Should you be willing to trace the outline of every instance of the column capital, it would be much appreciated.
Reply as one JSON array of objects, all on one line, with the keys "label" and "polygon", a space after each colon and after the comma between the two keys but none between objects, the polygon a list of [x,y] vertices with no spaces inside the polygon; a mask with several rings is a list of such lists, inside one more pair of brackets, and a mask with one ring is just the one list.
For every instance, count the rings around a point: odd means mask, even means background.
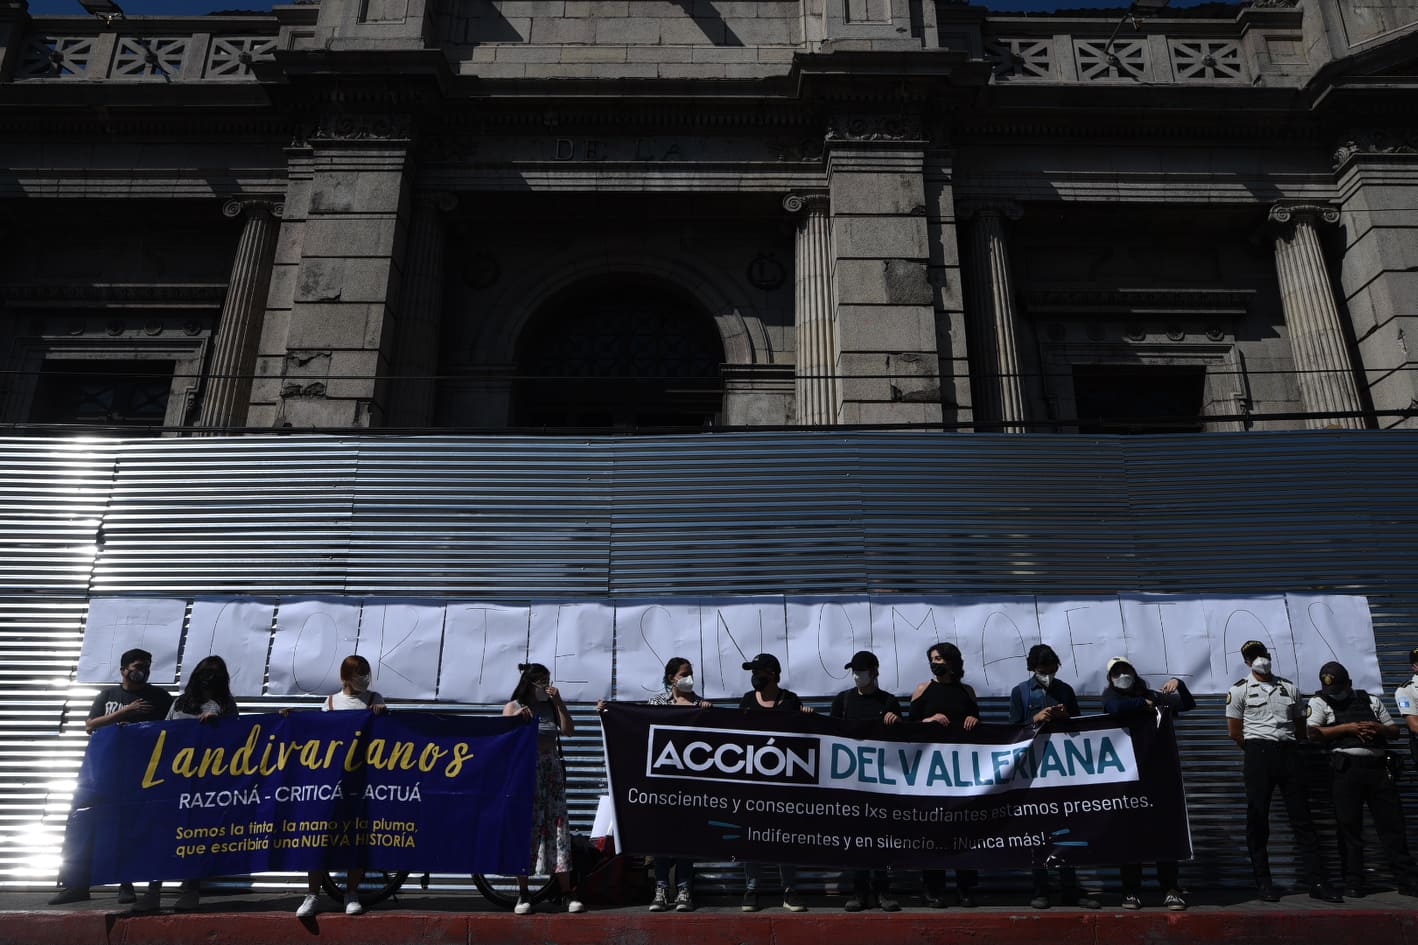
[{"label": "column capital", "polygon": [[283,201],[277,198],[257,197],[255,198],[235,198],[227,200],[222,207],[222,215],[230,219],[235,219],[246,214],[257,214],[264,213],[278,220],[283,216],[284,206]]},{"label": "column capital", "polygon": [[817,210],[825,213],[830,207],[830,199],[827,193],[794,193],[786,195],[782,201],[783,209],[793,214]]},{"label": "column capital", "polygon": [[1333,205],[1298,201],[1274,204],[1268,211],[1268,222],[1285,225],[1302,222],[1307,222],[1313,225],[1320,222],[1331,224],[1338,223],[1340,216],[1339,208]]},{"label": "column capital", "polygon": [[1024,217],[1024,208],[1015,201],[1004,198],[973,198],[957,202],[957,213],[960,219],[993,217],[997,219],[1002,217],[1015,222]]}]

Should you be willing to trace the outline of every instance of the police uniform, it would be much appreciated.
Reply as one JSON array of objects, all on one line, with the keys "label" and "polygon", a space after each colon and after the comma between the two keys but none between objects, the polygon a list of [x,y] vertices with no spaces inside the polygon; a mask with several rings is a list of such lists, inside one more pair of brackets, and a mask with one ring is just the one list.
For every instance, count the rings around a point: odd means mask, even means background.
[{"label": "police uniform", "polygon": [[1295,683],[1276,675],[1263,682],[1252,673],[1234,683],[1227,695],[1226,717],[1241,720],[1244,745],[1243,775],[1247,805],[1246,826],[1247,847],[1257,884],[1264,889],[1273,885],[1268,854],[1270,801],[1276,788],[1280,788],[1307,885],[1326,883],[1317,837],[1308,804],[1302,758],[1296,738],[1294,720],[1303,717],[1305,710]]},{"label": "police uniform", "polygon": [[[1418,716],[1418,675],[1415,675],[1408,683],[1396,689],[1394,695],[1395,701],[1403,721],[1402,727],[1408,727],[1407,716]],[[1418,765],[1418,735],[1409,728],[1408,733],[1410,751],[1415,765]]]},{"label": "police uniform", "polygon": [[[1332,792],[1346,894],[1356,894],[1361,890],[1364,876],[1362,833],[1364,805],[1368,804],[1379,841],[1399,887],[1409,892],[1418,880],[1418,869],[1407,845],[1405,820],[1399,794],[1387,764],[1387,739],[1383,733],[1367,743],[1357,735],[1345,734],[1326,742],[1333,771]],[[1361,690],[1351,690],[1348,700],[1339,700],[1332,696],[1316,695],[1310,699],[1309,727],[1322,728],[1354,722],[1375,722],[1386,728],[1394,722],[1380,699]]]}]

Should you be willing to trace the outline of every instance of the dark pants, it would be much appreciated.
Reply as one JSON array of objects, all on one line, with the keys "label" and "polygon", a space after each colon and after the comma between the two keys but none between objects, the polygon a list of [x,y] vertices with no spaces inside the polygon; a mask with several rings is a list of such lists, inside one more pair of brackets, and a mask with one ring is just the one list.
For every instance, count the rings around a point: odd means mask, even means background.
[{"label": "dark pants", "polygon": [[654,872],[657,885],[668,886],[671,869],[674,868],[676,884],[681,888],[688,888],[692,882],[694,871],[694,864],[692,860],[685,858],[673,858],[657,856],[654,859]]},{"label": "dark pants", "polygon": [[[1076,894],[1079,888],[1076,871],[1073,867],[1059,867],[1058,871],[1061,891],[1067,896]],[[1047,896],[1049,892],[1049,870],[1040,868],[1032,871],[1033,888],[1035,896]]]},{"label": "dark pants", "polygon": [[[923,883],[927,896],[933,898],[941,898],[945,892],[948,884],[948,870],[923,870],[922,875]],[[956,888],[961,891],[973,890],[978,884],[979,871],[968,869],[957,869],[955,873],[956,879]]]},{"label": "dark pants", "polygon": [[1267,849],[1270,832],[1269,819],[1271,799],[1276,787],[1280,790],[1300,858],[1306,884],[1326,882],[1327,878],[1321,859],[1318,838],[1309,810],[1301,752],[1295,742],[1262,741],[1253,739],[1244,742],[1244,781],[1247,806],[1246,829],[1247,847],[1257,885],[1272,885],[1272,877]]},{"label": "dark pants", "polygon": [[65,888],[88,889],[91,883],[94,836],[93,810],[90,805],[92,800],[85,794],[76,791],[67,820],[62,850],[59,884]]},{"label": "dark pants", "polygon": [[[1140,895],[1142,886],[1143,864],[1127,864],[1120,867],[1121,884],[1125,894]],[[1177,863],[1169,861],[1156,863],[1159,886],[1165,891],[1179,890],[1179,867]]]},{"label": "dark pants", "polygon": [[876,869],[872,870],[856,870],[852,872],[854,894],[863,896],[873,891],[879,894],[890,892],[890,872],[885,869]]},{"label": "dark pants", "polygon": [[1412,882],[1418,871],[1407,844],[1405,819],[1398,790],[1390,777],[1383,757],[1363,757],[1334,755],[1335,768],[1332,789],[1343,874],[1346,886],[1362,886],[1364,863],[1362,838],[1363,808],[1367,803],[1381,847],[1397,882],[1402,885]]}]

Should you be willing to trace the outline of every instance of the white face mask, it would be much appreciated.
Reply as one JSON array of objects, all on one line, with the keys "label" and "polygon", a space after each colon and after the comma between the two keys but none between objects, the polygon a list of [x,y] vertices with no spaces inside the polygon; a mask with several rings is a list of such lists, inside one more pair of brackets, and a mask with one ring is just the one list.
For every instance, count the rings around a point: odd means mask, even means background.
[{"label": "white face mask", "polygon": [[853,673],[854,684],[859,688],[864,688],[870,685],[874,682],[874,673],[868,669],[863,671],[857,671]]},{"label": "white face mask", "polygon": [[1269,675],[1271,671],[1272,667],[1271,659],[1267,657],[1256,657],[1251,664],[1251,668],[1254,673],[1261,675]]},{"label": "white face mask", "polygon": [[543,702],[549,700],[548,688],[549,684],[543,685],[534,685],[535,700]]},{"label": "white face mask", "polygon": [[688,675],[675,680],[675,687],[681,692],[686,693],[690,693],[694,691],[694,679],[692,675]]},{"label": "white face mask", "polygon": [[1131,688],[1136,681],[1134,676],[1129,674],[1120,674],[1114,678],[1113,686],[1121,690],[1127,690]]},{"label": "white face mask", "polygon": [[1051,685],[1054,678],[1052,674],[1046,673],[1040,673],[1036,672],[1035,676],[1041,685],[1046,688]]}]

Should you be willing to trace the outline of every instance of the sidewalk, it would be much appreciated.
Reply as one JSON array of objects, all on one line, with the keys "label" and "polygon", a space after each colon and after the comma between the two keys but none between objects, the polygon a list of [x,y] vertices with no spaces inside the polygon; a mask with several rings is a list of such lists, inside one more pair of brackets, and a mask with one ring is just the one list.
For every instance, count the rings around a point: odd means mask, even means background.
[{"label": "sidewalk", "polygon": [[1225,894],[1195,896],[1195,905],[1184,913],[1170,913],[1156,907],[1129,913],[1116,908],[1115,896],[1098,912],[1064,907],[1038,911],[984,897],[981,908],[932,910],[908,903],[901,913],[844,913],[837,898],[809,899],[811,911],[793,916],[775,908],[745,915],[734,902],[710,902],[691,914],[649,914],[643,906],[597,909],[571,916],[545,904],[529,917],[493,909],[475,893],[407,892],[356,917],[344,916],[332,900],[312,921],[293,916],[300,896],[278,892],[206,893],[197,912],[171,912],[177,889],[171,883],[162,913],[132,916],[110,889],[96,890],[92,900],[60,908],[44,905],[52,891],[0,891],[0,945],[279,945],[317,941],[349,945],[645,945],[860,945],[866,943],[968,942],[983,945],[1142,945],[1228,942],[1241,945],[1418,945],[1418,900],[1387,892],[1338,905],[1315,902],[1300,893],[1277,903],[1221,901]]}]

